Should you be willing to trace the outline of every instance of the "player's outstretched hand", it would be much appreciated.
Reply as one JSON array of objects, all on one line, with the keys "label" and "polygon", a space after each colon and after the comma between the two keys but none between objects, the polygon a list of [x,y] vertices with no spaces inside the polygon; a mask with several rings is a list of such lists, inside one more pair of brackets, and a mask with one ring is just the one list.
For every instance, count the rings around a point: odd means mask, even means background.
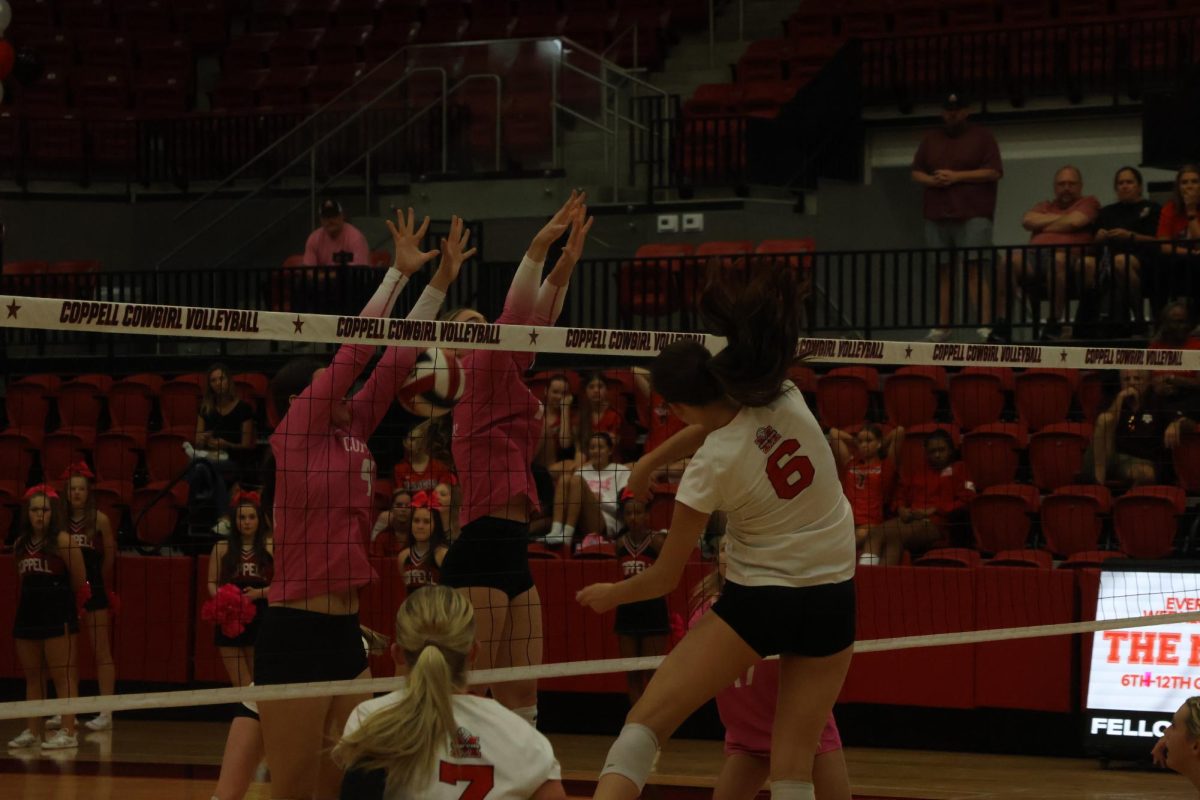
[{"label": "player's outstretched hand", "polygon": [[595,219],[587,216],[587,208],[585,204],[580,204],[574,211],[570,224],[570,231],[567,242],[547,280],[557,286],[564,287],[569,284],[574,268],[581,257],[588,233]]},{"label": "player's outstretched hand", "polygon": [[573,189],[569,198],[564,204],[534,237],[528,251],[530,258],[535,261],[543,261],[550,246],[566,232],[574,220],[577,209],[586,202],[586,194]]},{"label": "player's outstretched hand", "polygon": [[406,276],[410,276],[419,270],[426,263],[439,255],[438,249],[426,252],[420,251],[420,244],[428,228],[430,219],[426,216],[418,229],[414,230],[414,211],[410,206],[406,220],[403,210],[397,209],[396,213],[397,219],[396,224],[389,220],[386,224],[392,236],[395,254],[393,268],[399,271]]},{"label": "player's outstretched hand", "polygon": [[461,218],[455,215],[452,219],[449,236],[441,238],[441,260],[437,271],[431,281],[431,286],[444,292],[457,278],[461,270],[462,264],[476,254],[477,248],[467,249],[470,232]]},{"label": "player's outstretched hand", "polygon": [[596,583],[583,588],[576,593],[576,600],[581,604],[590,608],[599,614],[616,607],[618,604],[615,599],[615,592],[616,584],[610,583]]}]

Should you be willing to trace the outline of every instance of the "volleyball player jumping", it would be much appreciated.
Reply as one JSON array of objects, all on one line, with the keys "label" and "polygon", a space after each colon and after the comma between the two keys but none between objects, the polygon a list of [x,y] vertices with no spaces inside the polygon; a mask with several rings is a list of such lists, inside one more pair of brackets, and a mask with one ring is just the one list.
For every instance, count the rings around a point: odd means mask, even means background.
[{"label": "volleyball player jumping", "polygon": [[[442,565],[442,584],[464,590],[475,609],[478,638],[482,646],[476,667],[482,668],[541,664],[542,652],[542,606],[528,566],[527,548],[530,511],[538,507],[536,485],[530,468],[539,447],[544,409],[522,380],[533,359],[533,353],[477,350],[463,355],[462,364],[467,373],[464,394],[454,408],[453,454],[464,498],[461,513],[461,532],[453,543]],[[586,216],[585,195],[573,191],[571,197],[534,237],[513,278],[498,324],[553,324],[562,309],[568,284],[593,221]],[[534,725],[537,713],[536,680],[527,680],[492,686],[492,695]],[[570,229],[561,257],[539,288],[542,269],[549,247]],[[479,311],[462,308],[445,315],[454,321],[485,323]]]},{"label": "volleyball player jumping", "polygon": [[[389,347],[360,391],[349,397],[352,386],[376,351],[369,345],[341,345],[327,369],[313,359],[299,359],[284,366],[271,382],[272,398],[283,418],[269,441],[276,461],[274,575],[256,646],[254,668],[256,685],[355,679],[368,673],[358,620],[358,591],[374,577],[365,552],[370,533],[375,465],[366,443],[397,395],[418,354],[409,347]],[[341,775],[328,758],[328,737],[339,734],[351,709],[366,696],[349,696],[263,701],[258,703],[273,798],[336,798]],[[416,230],[411,208],[406,221],[399,212],[397,225],[387,222],[395,244],[396,260],[362,314],[387,317],[407,278],[440,252],[419,250],[429,219]],[[465,250],[469,233],[456,216],[448,239],[443,239],[440,266],[409,315],[409,319],[433,319],[462,264],[475,250]]]},{"label": "volleyball player jumping", "polygon": [[694,452],[680,484],[668,538],[655,564],[629,580],[585,586],[576,597],[599,613],[620,605],[665,595],[678,584],[685,564],[713,511],[727,512],[728,579],[723,595],[662,663],[609,752],[595,798],[636,798],[647,780],[660,742],[671,735],[688,715],[766,656],[780,654],[779,702],[772,735],[770,773],[772,800],[813,800],[812,770],[815,750],[850,663],[855,632],[855,544],[852,511],[842,491],[832,453],[799,390],[786,377],[799,336],[798,290],[792,271],[779,269],[757,273],[743,290],[730,288],[727,279],[707,287],[701,306],[716,332],[727,337],[727,346],[714,357],[697,342],[679,342],[666,347],[651,365],[652,384],[688,426],[637,463],[629,485],[635,495],[645,496],[651,471]]}]

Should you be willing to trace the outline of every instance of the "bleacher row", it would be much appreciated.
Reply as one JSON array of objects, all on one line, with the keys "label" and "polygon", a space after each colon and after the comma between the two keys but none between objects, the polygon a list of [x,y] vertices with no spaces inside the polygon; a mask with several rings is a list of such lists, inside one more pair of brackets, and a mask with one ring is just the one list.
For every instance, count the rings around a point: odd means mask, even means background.
[{"label": "bleacher row", "polygon": [[[1087,672],[1076,678],[1077,665],[1090,663],[1091,637],[1084,635],[858,654],[839,701],[921,706],[935,708],[1010,708],[1044,711],[1072,711],[1086,695]],[[955,569],[928,567],[865,567],[858,570],[858,637],[864,639],[948,633],[994,628],[1063,623],[1094,618],[1099,570]],[[114,572],[122,606],[114,624],[114,656],[121,681],[166,684],[224,683],[228,680],[213,642],[212,625],[199,619],[199,607],[207,597],[207,557],[120,555]],[[543,602],[546,663],[621,657],[610,611],[599,616],[575,602],[575,592],[587,584],[620,579],[615,560],[531,559],[530,567]],[[404,597],[404,584],[392,558],[371,558],[377,578],[361,592],[361,622],[381,632],[393,629],[392,615]],[[543,681],[542,690],[625,694],[624,673]],[[690,591],[712,567],[711,563],[689,562],[680,586],[668,596],[669,611],[686,617]],[[0,602],[12,608],[18,591],[12,555],[0,555]],[[19,678],[22,674],[11,647],[0,647],[0,678]],[[78,639],[81,679],[94,679],[94,662],[86,636]],[[394,674],[390,657],[371,657],[374,676]],[[0,614],[0,639],[11,641],[12,614]]]}]

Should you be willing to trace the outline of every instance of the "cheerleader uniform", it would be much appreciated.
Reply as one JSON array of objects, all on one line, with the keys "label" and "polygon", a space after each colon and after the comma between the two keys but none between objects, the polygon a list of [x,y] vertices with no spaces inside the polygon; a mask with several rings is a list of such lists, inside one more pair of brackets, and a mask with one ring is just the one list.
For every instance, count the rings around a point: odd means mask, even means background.
[{"label": "cheerleader uniform", "polygon": [[[670,628],[666,598],[660,597],[619,606],[616,610],[614,630],[618,635],[643,636],[669,633]],[[617,559],[623,578],[631,578],[644,571],[652,565],[657,554],[650,545],[652,537],[648,535],[640,544],[634,546],[626,533],[616,541]]]},{"label": "cheerleader uniform", "polygon": [[422,557],[414,557],[414,549],[410,547],[403,561],[401,569],[407,595],[409,595],[423,587],[437,585],[440,581],[441,570],[436,561],[436,549],[431,546]]},{"label": "cheerleader uniform", "polygon": [[[269,553],[258,554],[252,549],[241,548],[237,572],[224,582],[235,585],[240,589],[262,589],[270,585],[274,573],[273,558]],[[214,642],[217,647],[249,647],[255,644],[260,622],[269,606],[265,597],[254,600],[256,611],[254,619],[247,623],[242,633],[234,637],[228,637],[223,634],[219,625],[215,629]]]},{"label": "cheerleader uniform", "polygon": [[67,564],[59,555],[47,552],[45,539],[35,546],[30,540],[19,545],[15,553],[15,562],[20,583],[20,591],[13,631],[14,639],[43,640],[78,632],[78,616]]},{"label": "cheerleader uniform", "polygon": [[86,519],[74,520],[68,520],[68,529],[71,545],[80,549],[86,569],[86,579],[90,587],[90,597],[83,606],[86,611],[93,611],[106,609],[110,606],[103,574],[104,547],[101,535],[94,528],[90,534],[86,531]]}]

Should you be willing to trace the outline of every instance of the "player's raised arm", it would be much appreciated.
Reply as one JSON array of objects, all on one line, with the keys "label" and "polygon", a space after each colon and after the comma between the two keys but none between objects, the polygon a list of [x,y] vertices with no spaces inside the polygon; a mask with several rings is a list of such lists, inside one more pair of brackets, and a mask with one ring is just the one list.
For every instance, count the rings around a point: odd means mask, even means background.
[{"label": "player's raised arm", "polygon": [[543,266],[550,246],[567,232],[578,208],[584,204],[586,197],[583,193],[573,191],[566,202],[533,238],[515,274],[506,299],[503,312],[496,322],[502,324],[526,324],[530,322],[535,308]]},{"label": "player's raised arm", "polygon": [[556,264],[540,287],[535,305],[533,320],[534,324],[554,324],[562,310],[570,280],[576,266],[582,255],[587,237],[595,218],[587,217],[587,204],[580,203],[574,210],[570,223],[568,239]]}]

